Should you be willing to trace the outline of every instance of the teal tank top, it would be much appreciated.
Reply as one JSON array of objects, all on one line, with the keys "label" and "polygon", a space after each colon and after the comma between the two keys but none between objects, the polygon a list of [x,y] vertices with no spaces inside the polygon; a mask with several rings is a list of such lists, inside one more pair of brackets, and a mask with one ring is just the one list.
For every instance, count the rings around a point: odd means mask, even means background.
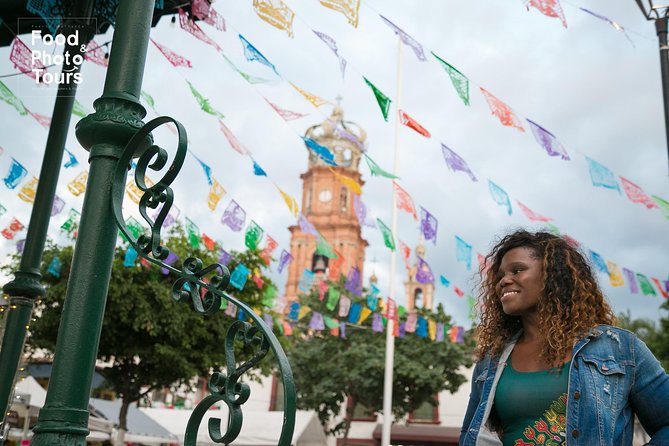
[{"label": "teal tank top", "polygon": [[493,410],[501,427],[501,437],[504,446],[519,446],[539,444],[545,446],[556,446],[566,444],[566,408],[570,360],[559,368],[544,371],[532,372],[521,372],[514,370],[509,360],[501,376],[496,389]]}]

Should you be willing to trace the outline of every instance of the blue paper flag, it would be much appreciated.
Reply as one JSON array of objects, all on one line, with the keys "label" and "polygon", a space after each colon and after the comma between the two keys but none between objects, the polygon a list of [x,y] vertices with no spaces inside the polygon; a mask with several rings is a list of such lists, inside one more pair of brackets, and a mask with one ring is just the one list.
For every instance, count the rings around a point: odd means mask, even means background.
[{"label": "blue paper flag", "polygon": [[243,47],[244,55],[248,61],[257,61],[269,67],[278,75],[275,66],[268,61],[253,45],[240,34],[239,33],[239,37],[242,43]]},{"label": "blue paper flag", "polygon": [[621,190],[616,176],[613,172],[603,165],[593,160],[586,156],[586,159],[588,163],[590,175],[593,185],[616,190],[621,194]]},{"label": "blue paper flag", "polygon": [[450,281],[446,279],[443,275],[440,275],[440,281],[443,286],[448,287],[450,285]]},{"label": "blue paper flag", "polygon": [[237,312],[237,320],[244,321],[246,320],[246,315],[245,311],[241,308],[239,308]]},{"label": "blue paper flag", "polygon": [[357,324],[360,318],[361,311],[363,306],[359,303],[353,303],[350,308],[348,318],[349,323],[353,324]]},{"label": "blue paper flag", "polygon": [[213,184],[212,179],[212,171],[209,165],[208,165],[201,160],[197,157],[191,152],[189,152],[199,163],[203,169],[205,174],[207,178],[208,184],[209,185],[211,186]]},{"label": "blue paper flag", "polygon": [[303,272],[300,280],[298,285],[298,289],[304,293],[308,293],[313,285],[314,277],[314,273],[311,271],[305,268]]},{"label": "blue paper flag", "polygon": [[20,182],[25,178],[28,172],[19,162],[12,158],[12,163],[9,170],[7,176],[3,180],[7,188],[11,189],[15,189]]},{"label": "blue paper flag", "polygon": [[123,263],[124,267],[133,267],[138,256],[138,254],[136,250],[131,246],[129,246],[124,256],[124,261]]},{"label": "blue paper flag", "polygon": [[288,319],[294,321],[298,320],[300,308],[300,303],[298,302],[294,302],[290,305],[289,310]]},{"label": "blue paper flag", "polygon": [[456,234],[456,255],[457,261],[462,262],[466,265],[468,271],[471,269],[471,260],[472,246],[467,243],[460,238]]},{"label": "blue paper flag", "polygon": [[606,273],[608,275],[610,274],[605,260],[597,253],[589,249],[589,253],[593,263],[597,270],[600,272]]},{"label": "blue paper flag", "polygon": [[255,160],[253,160],[253,166],[254,174],[257,176],[267,176],[266,172],[259,166]]},{"label": "blue paper flag", "polygon": [[68,168],[73,167],[78,165],[79,163],[75,156],[69,150],[65,149],[64,148],[66,155],[67,153],[68,159],[64,164],[64,168]]},{"label": "blue paper flag", "polygon": [[422,316],[418,316],[416,332],[416,335],[423,338],[426,338],[428,334],[427,320],[423,317]]},{"label": "blue paper flag", "polygon": [[236,267],[231,274],[230,279],[230,285],[240,290],[242,290],[248,278],[250,271],[247,267],[240,263]]},{"label": "blue paper flag", "polygon": [[303,139],[307,147],[313,151],[320,158],[327,164],[334,166],[338,166],[337,165],[334,159],[334,155],[327,147],[320,145],[315,141],[311,138],[303,137]]},{"label": "blue paper flag", "polygon": [[58,257],[54,257],[50,263],[47,269],[47,273],[57,278],[60,278],[62,264]]},{"label": "blue paper flag", "polygon": [[488,184],[491,195],[494,201],[499,205],[504,206],[507,210],[508,215],[512,215],[512,206],[508,194],[500,187],[490,180],[488,180]]}]

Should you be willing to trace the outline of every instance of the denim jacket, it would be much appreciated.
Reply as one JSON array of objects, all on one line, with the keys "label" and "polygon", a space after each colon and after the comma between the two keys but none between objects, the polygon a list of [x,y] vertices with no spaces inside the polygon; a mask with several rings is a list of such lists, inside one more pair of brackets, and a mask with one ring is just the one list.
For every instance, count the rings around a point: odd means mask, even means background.
[{"label": "denim jacket", "polygon": [[[632,446],[634,414],[651,437],[649,445],[669,446],[669,376],[645,344],[629,331],[601,324],[574,345],[569,373],[568,394],[565,437],[567,446]],[[519,332],[505,348],[497,361],[487,356],[476,365],[473,373],[471,394],[460,437],[459,446],[498,446],[503,445],[497,434],[490,428],[489,418],[494,399],[496,386],[512,350],[519,337]]]}]

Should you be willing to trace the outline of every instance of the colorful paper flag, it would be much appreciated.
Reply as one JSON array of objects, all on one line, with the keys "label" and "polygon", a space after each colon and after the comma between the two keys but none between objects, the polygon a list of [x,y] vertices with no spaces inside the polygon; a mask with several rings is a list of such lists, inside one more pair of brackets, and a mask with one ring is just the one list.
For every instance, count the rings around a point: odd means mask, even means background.
[{"label": "colorful paper flag", "polygon": [[383,237],[385,246],[388,247],[391,251],[395,251],[395,246],[394,237],[390,229],[377,217],[377,225],[381,232]]},{"label": "colorful paper flag", "polygon": [[528,0],[527,5],[531,6],[535,8],[545,15],[549,17],[558,18],[566,29],[567,27],[566,19],[560,4],[558,0]]},{"label": "colorful paper flag", "polygon": [[280,0],[253,0],[253,8],[257,15],[264,21],[278,29],[285,31],[291,39],[293,36],[293,32],[292,25],[295,13],[282,1]]},{"label": "colorful paper flag", "polygon": [[417,255],[418,263],[415,278],[418,283],[425,284],[430,284],[434,283],[434,277],[431,269],[428,263],[424,259]]},{"label": "colorful paper flag", "polygon": [[285,121],[290,121],[298,119],[307,115],[285,109],[282,108],[265,98],[265,100]]},{"label": "colorful paper flag", "polygon": [[330,102],[324,99],[306,91],[306,90],[301,89],[294,84],[290,83],[293,88],[299,93],[315,107],[317,108],[325,104],[329,104]]},{"label": "colorful paper flag", "polygon": [[338,316],[344,318],[348,316],[350,311],[351,305],[351,299],[345,296],[341,296],[339,300],[339,305]]},{"label": "colorful paper flag", "polygon": [[393,23],[382,15],[379,15],[383,22],[391,28],[400,38],[403,43],[411,48],[418,59],[422,61],[426,61],[427,60],[424,53],[422,45]]},{"label": "colorful paper flag", "polygon": [[412,129],[421,135],[429,139],[431,136],[430,132],[421,125],[413,118],[406,113],[402,109],[398,110],[399,115],[400,123]]},{"label": "colorful paper flag", "polygon": [[340,69],[343,79],[345,75],[345,70],[347,63],[346,59],[345,59],[339,54],[337,45],[334,39],[328,35],[324,33],[318,31],[312,30],[330,49],[335,55],[339,59]]},{"label": "colorful paper flag", "polygon": [[389,108],[392,101],[385,95],[375,86],[368,80],[364,76],[363,78],[366,84],[371,88],[379,106],[381,110],[384,120],[387,121],[388,117]]},{"label": "colorful paper flag", "polygon": [[643,190],[643,189],[620,175],[620,179],[624,190],[629,200],[635,203],[640,203],[644,205],[649,209],[654,208],[658,208],[658,206]]},{"label": "colorful paper flag", "polygon": [[311,150],[322,160],[327,164],[333,166],[337,165],[334,158],[334,154],[326,147],[319,144],[314,140],[303,136],[303,140],[306,146]]},{"label": "colorful paper flag", "polygon": [[15,189],[20,182],[27,176],[28,172],[22,164],[17,161],[12,157],[11,160],[11,164],[8,172],[6,176],[3,180],[7,188],[11,189]]},{"label": "colorful paper flag", "polygon": [[459,171],[464,172],[469,175],[470,179],[475,182],[478,181],[476,177],[467,164],[460,156],[445,145],[441,143],[442,150],[445,161],[450,170],[454,172]]},{"label": "colorful paper flag", "polygon": [[157,43],[156,41],[150,38],[150,40],[158,49],[169,62],[175,67],[183,66],[188,68],[192,68],[192,64],[189,60],[166,47]]},{"label": "colorful paper flag", "polygon": [[69,151],[70,150],[64,149],[66,155],[67,155],[68,159],[63,166],[64,168],[68,168],[73,167],[78,165],[79,163],[75,156]]},{"label": "colorful paper flag", "polygon": [[359,195],[353,194],[353,200],[354,210],[358,219],[360,226],[366,226],[375,228],[376,226],[373,220],[368,214],[367,208],[361,199]]},{"label": "colorful paper flag", "polygon": [[655,195],[652,195],[652,200],[656,203],[658,207],[661,211],[664,214],[665,218],[669,220],[669,202]]},{"label": "colorful paper flag", "polygon": [[647,277],[643,274],[637,272],[636,277],[640,286],[641,290],[644,295],[651,295],[656,296],[657,294],[651,283]]},{"label": "colorful paper flag", "polygon": [[199,105],[202,111],[209,114],[217,117],[220,119],[225,118],[225,116],[214,108],[210,103],[208,99],[203,96],[189,81],[186,81],[190,89],[192,94],[195,98]]},{"label": "colorful paper flag", "polygon": [[522,211],[528,219],[532,221],[536,221],[547,222],[552,220],[552,218],[543,216],[543,215],[536,213],[526,206],[520,202],[516,200],[517,205],[521,208]]},{"label": "colorful paper flag", "polygon": [[611,261],[607,260],[606,263],[609,274],[609,280],[612,287],[618,287],[624,285],[624,280],[620,269],[617,264]]},{"label": "colorful paper flag", "polygon": [[442,275],[440,275],[440,281],[443,286],[448,287],[450,285],[450,281],[447,279]]},{"label": "colorful paper flag", "polygon": [[25,183],[22,187],[17,196],[22,200],[29,203],[33,203],[34,202],[39,180],[37,177],[33,176],[32,179]]},{"label": "colorful paper flag", "polygon": [[253,165],[253,171],[254,175],[259,176],[267,176],[267,174],[260,166],[256,161],[252,159]]},{"label": "colorful paper flag", "polygon": [[434,53],[434,52],[430,52],[441,64],[444,69],[447,73],[458,95],[463,102],[466,106],[470,105],[469,96],[469,83],[468,78],[459,71],[454,67],[439,57]]},{"label": "colorful paper flag", "polygon": [[124,267],[134,267],[137,259],[138,255],[137,251],[131,246],[129,246],[124,255],[124,259],[123,264]]},{"label": "colorful paper flag", "polygon": [[14,108],[18,111],[20,115],[24,116],[29,113],[25,106],[12,92],[1,80],[0,82],[0,100],[2,100]]},{"label": "colorful paper flag", "polygon": [[522,132],[526,132],[521,122],[509,107],[503,102],[482,87],[480,87],[480,90],[484,96],[491,110],[492,114],[498,118],[502,125],[506,126],[510,126],[515,128]]},{"label": "colorful paper flag", "polygon": [[326,308],[331,311],[334,311],[339,301],[339,300],[341,293],[339,290],[334,287],[330,287],[328,291],[328,295],[326,304]]},{"label": "colorful paper flag", "polygon": [[613,172],[603,165],[592,159],[586,156],[586,158],[589,168],[589,172],[593,185],[616,190],[620,193],[620,187],[616,178]]},{"label": "colorful paper flag", "polygon": [[47,67],[42,63],[40,58],[33,57],[33,50],[28,47],[18,36],[15,36],[10,50],[9,59],[13,64],[16,69],[39,82],[42,82],[42,77],[47,71]]},{"label": "colorful paper flag", "polygon": [[371,176],[380,176],[393,179],[397,179],[400,178],[384,170],[373,160],[367,154],[363,153],[363,155],[370,169]]},{"label": "colorful paper flag", "polygon": [[179,7],[179,19],[180,27],[185,31],[189,33],[198,39],[214,47],[217,51],[221,51],[220,46],[213,40],[192,20],[188,17],[183,9]]},{"label": "colorful paper flag", "polygon": [[294,217],[298,215],[299,211],[299,206],[296,200],[285,192],[282,189],[275,185],[279,191],[285,203]]},{"label": "colorful paper flag", "polygon": [[67,184],[68,189],[74,196],[78,196],[85,192],[88,178],[88,171],[84,170],[77,175],[74,179]]},{"label": "colorful paper flag", "polygon": [[603,258],[597,253],[591,250],[589,250],[590,257],[596,269],[600,272],[607,273],[605,274],[609,275],[607,264]]},{"label": "colorful paper flag", "polygon": [[637,294],[639,290],[637,285],[636,276],[634,272],[626,268],[623,268],[623,273],[628,284],[631,293],[636,294]]},{"label": "colorful paper flag", "polygon": [[215,211],[218,204],[222,197],[226,194],[225,190],[216,179],[212,177],[211,180],[211,187],[210,187],[207,199],[207,205],[211,211]]},{"label": "colorful paper flag", "polygon": [[395,181],[393,181],[393,188],[395,196],[397,208],[403,210],[413,216],[414,220],[418,220],[418,218],[415,206],[413,200],[406,190],[405,190]]},{"label": "colorful paper flag", "polygon": [[361,276],[359,270],[355,267],[350,267],[345,284],[345,289],[357,296],[362,296],[362,289]]},{"label": "colorful paper flag", "polygon": [[355,194],[360,195],[362,191],[359,183],[354,179],[342,174],[337,173],[333,168],[329,167],[329,169],[341,183],[349,189]]},{"label": "colorful paper flag", "polygon": [[508,194],[500,187],[490,180],[488,180],[488,184],[491,195],[494,201],[499,205],[504,206],[507,210],[508,215],[512,215],[512,206]]},{"label": "colorful paper flag", "polygon": [[456,257],[457,261],[464,263],[466,266],[467,270],[471,270],[471,262],[472,246],[464,241],[460,237],[456,235],[455,237],[456,241]]},{"label": "colorful paper flag", "polygon": [[668,299],[669,299],[669,293],[665,286],[661,283],[659,279],[653,277],[652,280],[653,281],[663,297],[663,298]]},{"label": "colorful paper flag", "polygon": [[203,233],[201,237],[201,241],[203,245],[207,248],[206,249],[210,251],[214,251],[216,243],[211,237],[204,233]]},{"label": "colorful paper flag", "polygon": [[348,22],[355,28],[357,28],[358,22],[358,12],[360,4],[360,0],[319,0],[322,5],[328,8],[341,13],[345,16]]},{"label": "colorful paper flag", "polygon": [[245,238],[245,245],[248,249],[252,250],[256,250],[264,234],[264,230],[252,219],[246,229]]},{"label": "colorful paper flag", "polygon": [[246,217],[246,213],[242,207],[233,199],[226,208],[223,214],[221,219],[221,223],[228,226],[232,231],[237,232],[241,231],[245,221]]},{"label": "colorful paper flag", "polygon": [[230,285],[231,285],[239,290],[242,290],[247,281],[250,271],[246,266],[240,263],[235,268],[232,272],[230,278]]},{"label": "colorful paper flag", "polygon": [[[51,217],[58,215],[63,210],[65,205],[65,201],[57,195],[55,195],[51,211]],[[0,216],[5,213],[0,211]]]},{"label": "colorful paper flag", "polygon": [[53,277],[60,278],[61,274],[62,267],[62,263],[58,257],[54,257],[49,264],[48,268],[47,269],[47,273],[53,276]]},{"label": "colorful paper flag", "polygon": [[244,147],[241,144],[234,134],[232,133],[222,120],[219,120],[219,127],[222,132],[226,138],[232,149],[243,155],[248,154],[248,150]]},{"label": "colorful paper flag", "polygon": [[278,242],[274,238],[267,234],[266,239],[265,246],[261,253],[261,257],[267,267],[271,261],[271,256],[273,252],[278,246]]},{"label": "colorful paper flag", "polygon": [[287,265],[293,260],[293,256],[287,251],[283,249],[280,255],[278,269],[278,273],[281,274],[286,265]]},{"label": "colorful paper flag", "polygon": [[[316,253],[324,256],[328,258],[328,259],[332,259],[337,258],[337,254],[333,248],[322,235],[318,234],[317,239]],[[330,267],[332,270],[332,265]]]},{"label": "colorful paper flag", "polygon": [[302,213],[299,213],[298,220],[298,224],[300,228],[301,231],[306,234],[310,234],[315,236],[317,237],[319,236],[318,232],[313,225]]},{"label": "colorful paper flag", "polygon": [[541,126],[529,119],[527,119],[533,134],[537,142],[539,143],[549,156],[559,156],[564,160],[570,160],[569,156],[566,150],[556,137],[550,132]]},{"label": "colorful paper flag", "polygon": [[86,46],[86,50],[84,54],[84,58],[100,66],[104,67],[108,67],[108,54],[105,48],[107,44],[100,45],[92,39]]},{"label": "colorful paper flag", "polygon": [[437,236],[438,221],[434,215],[421,206],[420,208],[421,220],[420,226],[423,236],[426,241],[431,240],[436,246]]},{"label": "colorful paper flag", "polygon": [[257,61],[262,64],[270,68],[278,75],[278,73],[274,65],[268,61],[266,57],[261,53],[246,39],[239,33],[239,38],[241,42],[243,47],[244,55],[248,61]]}]

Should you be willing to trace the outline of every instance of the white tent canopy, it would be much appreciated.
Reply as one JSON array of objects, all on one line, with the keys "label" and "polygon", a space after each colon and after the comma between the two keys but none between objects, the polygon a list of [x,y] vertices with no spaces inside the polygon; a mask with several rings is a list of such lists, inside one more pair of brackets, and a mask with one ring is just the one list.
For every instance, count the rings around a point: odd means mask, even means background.
[{"label": "white tent canopy", "polygon": [[[280,434],[283,421],[283,412],[254,411],[243,411],[244,418],[240,434],[232,444],[242,446],[273,446],[277,444]],[[322,446],[328,444],[325,435],[315,412],[297,411],[294,434],[291,444],[295,446]],[[179,437],[179,441],[183,444],[186,427],[193,410],[142,408],[141,410],[173,434]],[[218,418],[222,420],[222,432],[225,432],[228,410],[209,410],[203,419],[198,432],[197,442],[198,446],[211,446],[216,445],[208,435],[207,428],[209,418]]]}]

